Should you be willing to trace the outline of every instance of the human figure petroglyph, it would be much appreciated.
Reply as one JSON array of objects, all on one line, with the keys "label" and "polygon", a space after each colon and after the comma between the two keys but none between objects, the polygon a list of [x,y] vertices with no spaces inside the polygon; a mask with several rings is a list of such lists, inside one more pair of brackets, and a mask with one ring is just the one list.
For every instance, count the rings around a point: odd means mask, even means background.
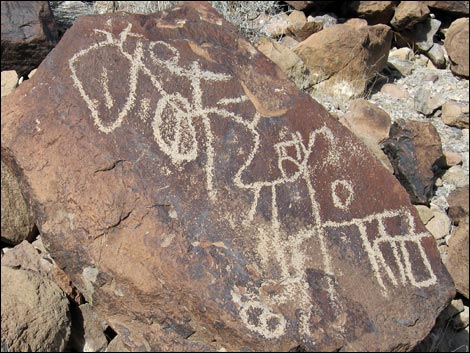
[{"label": "human figure petroglyph", "polygon": [[[428,233],[417,233],[414,220],[409,210],[404,208],[399,210],[387,211],[358,219],[353,219],[349,221],[337,222],[328,221],[324,223],[324,227],[338,228],[343,227],[354,226],[358,228],[363,247],[367,254],[376,279],[380,286],[383,294],[387,297],[388,289],[384,282],[385,275],[394,286],[410,284],[419,288],[428,287],[438,282],[437,278],[433,271],[422,244],[421,240],[432,236]],[[415,245],[418,249],[422,264],[428,273],[428,277],[423,280],[417,280],[413,273],[409,251],[407,249],[407,245]],[[394,219],[399,219],[408,228],[405,234],[392,235],[386,230],[385,221]],[[387,262],[380,246],[387,243],[391,247],[394,259],[399,272],[398,277]],[[377,222],[377,238],[370,240],[367,233],[367,225]]]},{"label": "human figure petroglyph", "polygon": [[[202,81],[217,82],[231,80],[229,75],[202,70],[198,62],[194,60],[189,67],[183,67],[180,63],[180,55],[178,50],[169,44],[162,41],[157,41],[146,43],[142,40],[143,36],[131,32],[132,27],[130,23],[120,34],[116,39],[111,32],[100,30],[93,31],[106,36],[104,40],[78,52],[68,61],[74,83],[91,112],[95,124],[99,130],[105,133],[109,133],[121,126],[130,111],[136,105],[136,92],[139,73],[146,75],[161,97],[158,102],[153,116],[152,127],[154,137],[159,147],[170,159],[175,165],[193,161],[198,157],[199,144],[194,123],[196,119],[201,119],[204,127],[205,141],[204,147],[207,158],[205,168],[207,188],[210,200],[215,200],[216,190],[214,186],[214,137],[212,131],[210,119],[211,115],[230,119],[253,131],[253,124],[242,117],[225,109],[226,105],[243,103],[247,98],[243,96],[232,98],[223,98],[213,107],[204,107],[202,102],[203,92],[201,85]],[[86,92],[83,83],[79,78],[75,67],[79,59],[95,50],[104,47],[116,47],[121,55],[128,60],[130,65],[129,80],[129,94],[123,108],[119,111],[117,119],[111,124],[104,124],[100,116],[97,105]],[[158,78],[143,61],[148,56],[157,67],[166,69],[173,75],[187,79],[190,83],[192,90],[192,100],[188,99],[177,92],[171,94],[167,92]],[[109,109],[114,105],[114,101],[109,91],[108,82],[108,72],[103,68],[101,82],[105,99],[105,106]],[[159,51],[158,47],[163,48],[171,53],[172,57],[165,60],[158,59],[155,53]],[[131,54],[123,47],[129,38],[136,38],[135,50]],[[142,114],[141,119],[145,121],[149,116],[149,101],[143,101],[141,110]],[[164,133],[171,130],[172,136]],[[147,47],[144,52],[144,43]]]},{"label": "human figure petroglyph", "polygon": [[[140,104],[140,120],[150,123],[153,137],[159,148],[170,160],[175,167],[197,160],[203,150],[206,156],[204,168],[206,178],[205,182],[209,200],[216,201],[217,190],[214,161],[216,154],[211,122],[212,117],[230,120],[249,133],[252,139],[249,153],[232,180],[235,187],[249,192],[253,198],[251,204],[242,216],[246,225],[253,225],[262,191],[267,190],[271,196],[271,221],[258,227],[256,252],[259,257],[263,270],[268,273],[270,261],[275,261],[280,269],[279,275],[271,277],[256,290],[242,294],[234,288],[231,293],[233,301],[238,305],[240,318],[250,330],[270,339],[285,334],[287,323],[285,317],[274,310],[276,306],[294,302],[299,312],[298,332],[305,337],[311,336],[312,292],[306,277],[307,256],[306,245],[314,240],[319,244],[330,303],[335,313],[341,312],[333,278],[335,277],[330,253],[327,248],[326,235],[329,229],[356,225],[376,279],[384,295],[389,294],[385,278],[394,286],[409,284],[421,288],[433,285],[437,281],[421,242],[429,233],[416,233],[412,215],[406,210],[388,211],[349,221],[335,222],[321,219],[320,207],[312,181],[316,171],[326,164],[336,162],[335,147],[336,142],[332,132],[326,125],[306,133],[287,131],[273,147],[280,176],[272,180],[245,181],[243,175],[250,172],[250,167],[261,147],[259,120],[276,115],[262,116],[251,96],[225,97],[212,106],[206,106],[203,101],[204,93],[202,86],[203,82],[215,83],[233,80],[231,76],[202,69],[198,60],[186,65],[181,64],[180,52],[173,46],[163,41],[149,42],[142,36],[133,32],[130,24],[116,36],[104,30],[94,30],[105,39],[77,52],[68,62],[74,84],[90,110],[93,121],[99,131],[108,134],[120,127],[136,105]],[[93,51],[105,47],[117,48],[118,52],[130,63],[128,95],[113,122],[105,123],[101,117],[97,102],[89,95],[77,72],[77,62],[86,55],[93,55]],[[278,195],[279,187],[301,183],[306,186],[310,219],[304,228],[287,237],[279,214]],[[331,195],[334,206],[347,212],[355,197],[353,185],[346,179],[331,182]],[[189,84],[191,97],[186,97],[178,92],[170,93],[150,66],[169,72],[171,76],[183,79]],[[103,92],[103,107],[109,110],[117,105],[110,89],[110,73],[103,67],[99,77]],[[141,76],[148,78],[160,99],[155,103],[146,98],[137,101],[137,84]],[[429,276],[419,281],[413,273],[408,249],[410,245],[416,246],[421,257],[421,262]],[[401,235],[391,235],[386,231],[385,220],[400,216],[408,225],[408,231]],[[227,107],[251,101],[258,112],[250,120],[230,111]],[[308,165],[315,152],[315,142],[321,137],[330,145],[328,154],[315,159],[319,165]],[[382,245],[390,245],[398,270],[397,275],[383,255]],[[378,237],[372,240],[368,237],[366,224],[376,220]],[[263,292],[272,282],[279,286],[279,291],[273,296],[263,296]],[[202,138],[198,138],[197,120],[203,125]],[[163,52],[170,53],[170,57],[162,59],[158,56]],[[286,161],[292,166],[289,172],[285,167]],[[246,85],[240,82],[243,91],[247,92]],[[132,38],[132,46],[127,45]]]}]

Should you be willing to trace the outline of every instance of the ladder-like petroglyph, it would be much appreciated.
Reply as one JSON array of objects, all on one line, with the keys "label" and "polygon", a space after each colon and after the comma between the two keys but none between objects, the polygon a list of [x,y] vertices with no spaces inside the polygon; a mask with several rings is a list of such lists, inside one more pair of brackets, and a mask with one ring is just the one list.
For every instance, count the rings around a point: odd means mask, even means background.
[{"label": "ladder-like petroglyph", "polygon": [[[288,321],[276,308],[293,302],[299,315],[297,332],[307,339],[312,333],[313,294],[307,279],[308,244],[318,244],[327,289],[329,304],[338,318],[343,310],[335,288],[335,271],[332,257],[328,248],[327,235],[333,231],[355,226],[379,288],[384,296],[388,296],[390,286],[410,285],[420,288],[436,285],[437,280],[422,243],[430,234],[417,232],[413,216],[408,209],[388,210],[364,217],[341,221],[333,221],[321,218],[321,208],[314,185],[315,172],[327,164],[337,163],[337,142],[332,131],[327,125],[305,132],[282,130],[277,143],[272,146],[279,177],[270,180],[243,178],[249,173],[261,148],[260,120],[284,114],[284,110],[273,112],[262,109],[261,104],[240,80],[241,90],[247,94],[236,97],[223,97],[211,106],[204,102],[204,83],[227,82],[234,79],[231,75],[204,70],[198,60],[183,66],[178,48],[163,41],[149,41],[141,35],[131,32],[133,26],[129,25],[116,36],[106,30],[95,30],[103,39],[76,53],[69,61],[71,76],[75,86],[90,111],[94,124],[102,133],[110,134],[124,124],[131,110],[136,107],[142,121],[150,124],[154,141],[175,168],[194,161],[204,155],[205,186],[209,201],[217,203],[217,183],[214,163],[217,152],[214,147],[217,137],[214,132],[212,118],[233,122],[251,136],[248,154],[231,180],[233,187],[246,192],[251,198],[251,204],[240,213],[240,225],[257,229],[255,252],[265,280],[259,287],[241,291],[235,285],[231,291],[232,301],[239,311],[239,317],[249,330],[268,339],[280,337],[286,333]],[[110,86],[110,73],[103,67],[99,75],[103,102],[96,102],[87,91],[87,83],[81,80],[77,63],[100,48],[116,48],[129,65],[127,95],[113,122],[104,123],[102,109],[116,109],[117,103]],[[279,187],[303,185],[306,192],[309,218],[301,230],[287,236],[279,208]],[[328,192],[333,206],[347,214],[356,197],[353,183],[345,178],[331,182]],[[178,92],[170,93],[158,74],[153,71],[155,67],[188,84],[191,92],[189,98]],[[150,82],[158,98],[156,103],[147,97],[140,99],[137,95],[138,81],[143,78]],[[259,222],[257,217],[261,197],[267,194],[271,197],[269,222]],[[252,104],[257,112],[249,119],[229,110],[232,105]],[[391,234],[386,225],[389,220],[397,220],[406,226],[403,234]],[[428,275],[418,278],[413,270],[418,260],[411,261],[410,247],[414,247],[420,257],[419,267]],[[327,143],[329,152],[324,156],[315,156],[317,145]],[[263,294],[273,283],[277,289],[276,293],[267,296]],[[394,264],[384,254],[384,245],[391,249]],[[273,261],[279,269],[275,276],[269,272]],[[158,55],[163,52],[171,54],[163,59]],[[312,158],[320,164],[315,166],[310,165]],[[202,124],[202,133],[198,132],[197,123]],[[290,166],[289,172],[285,167],[287,161]],[[170,167],[165,176],[173,172]],[[367,232],[375,231],[375,237]]]}]

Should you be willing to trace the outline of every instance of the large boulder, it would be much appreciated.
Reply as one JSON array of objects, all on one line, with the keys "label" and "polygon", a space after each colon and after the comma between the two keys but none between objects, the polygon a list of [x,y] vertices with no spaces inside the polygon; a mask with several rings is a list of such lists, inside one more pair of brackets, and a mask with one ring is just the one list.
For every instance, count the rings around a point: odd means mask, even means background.
[{"label": "large boulder", "polygon": [[294,48],[294,52],[302,59],[314,77],[315,91],[332,96],[340,97],[345,100],[352,98],[363,96],[370,80],[385,67],[387,60],[392,38],[392,32],[388,26],[381,25],[357,27],[346,24],[332,26],[312,35]]},{"label": "large boulder", "polygon": [[443,155],[441,141],[438,133],[435,127],[430,122],[406,121],[401,119],[392,125],[390,132],[390,137],[384,144],[384,150],[393,165],[396,177],[406,189],[410,195],[411,201],[415,204],[428,204],[434,193],[434,185],[437,178],[438,162]]},{"label": "large boulder", "polygon": [[32,240],[36,232],[33,214],[31,208],[25,200],[16,176],[10,167],[6,164],[2,157],[1,164],[1,240],[6,243],[15,245],[20,243],[24,240]]},{"label": "large boulder", "polygon": [[54,19],[50,9],[48,1],[1,1],[1,70],[16,70],[19,76],[24,76],[39,65],[49,52],[54,47],[58,40],[58,34]]},{"label": "large boulder", "polygon": [[420,1],[403,1],[396,7],[394,15],[390,23],[394,28],[401,29],[410,28],[428,18],[430,11],[428,7]]},{"label": "large boulder", "polygon": [[464,15],[469,16],[469,1],[422,1],[423,4],[427,5],[430,9],[441,11],[450,14],[460,16]]},{"label": "large boulder", "polygon": [[45,278],[33,272],[1,266],[1,332],[2,346],[4,343],[10,352],[62,352],[66,347],[70,334],[70,315],[67,298],[57,285]]},{"label": "large boulder", "polygon": [[469,78],[469,18],[462,18],[453,22],[446,33],[445,43],[444,41],[445,48],[449,56],[451,63],[451,69],[454,74]]},{"label": "large boulder", "polygon": [[367,20],[369,25],[384,24],[388,24],[394,15],[395,3],[394,1],[350,1],[342,3],[344,7],[345,5],[347,14],[351,16],[356,16],[363,19]]},{"label": "large boulder", "polygon": [[38,217],[38,227],[53,258],[72,278],[101,318],[107,321],[130,350],[306,350],[379,350],[410,349],[428,333],[436,318],[455,292],[433,239],[422,224],[404,189],[356,137],[307,95],[300,92],[285,74],[237,33],[235,27],[222,19],[207,3],[190,3],[163,13],[145,16],[122,13],[79,18],[32,77],[6,98],[2,106],[2,153],[16,163]]}]

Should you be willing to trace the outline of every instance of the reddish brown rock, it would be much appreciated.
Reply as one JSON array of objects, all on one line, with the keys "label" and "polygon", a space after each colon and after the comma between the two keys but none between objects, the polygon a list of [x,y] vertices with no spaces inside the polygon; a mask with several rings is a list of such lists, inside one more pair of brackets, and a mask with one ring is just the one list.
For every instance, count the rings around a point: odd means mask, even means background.
[{"label": "reddish brown rock", "polygon": [[346,3],[347,9],[347,13],[354,16],[367,20],[369,25],[384,24],[388,24],[394,15],[395,4],[394,1],[350,1]]},{"label": "reddish brown rock", "polygon": [[245,40],[207,4],[193,3],[162,13],[145,16],[123,13],[79,18],[31,79],[25,82],[2,103],[2,154],[21,176],[38,218],[39,229],[52,256],[85,294],[98,313],[119,335],[128,350],[260,351],[311,350],[377,350],[410,349],[429,332],[439,312],[454,295],[451,279],[442,264],[433,238],[423,226],[402,187],[367,150],[365,146],[307,95],[300,92],[284,73]]},{"label": "reddish brown rock", "polygon": [[455,15],[469,15],[469,1],[422,1],[422,3],[426,5],[433,10],[437,10],[449,13]]},{"label": "reddish brown rock", "polygon": [[1,70],[16,70],[19,76],[27,75],[30,71],[38,66],[48,53],[54,47],[58,40],[58,35],[54,19],[50,9],[48,1],[1,1]]},{"label": "reddish brown rock", "polygon": [[458,225],[458,224],[468,222],[469,212],[469,185],[462,187],[458,188],[451,192],[448,199],[449,206],[448,213],[453,222]]},{"label": "reddish brown rock", "polygon": [[342,24],[332,26],[312,35],[294,48],[294,52],[300,56],[314,77],[315,90],[320,93],[343,98],[345,100],[358,97],[363,95],[370,80],[385,67],[392,38],[392,32],[388,26],[382,25],[359,27]]},{"label": "reddish brown rock", "polygon": [[467,222],[458,226],[455,232],[451,237],[449,243],[448,259],[447,260],[446,265],[455,283],[457,291],[463,295],[468,299],[469,297],[469,226]]},{"label": "reddish brown rock", "polygon": [[391,25],[395,28],[400,29],[411,28],[416,24],[423,21],[429,16],[430,12],[429,8],[424,4],[420,1],[403,1],[396,7],[394,15],[391,21]]},{"label": "reddish brown rock", "polygon": [[392,125],[390,132],[390,137],[384,144],[384,151],[389,157],[395,171],[395,175],[408,192],[410,196],[411,200],[414,204],[428,204],[433,195],[434,187],[437,176],[435,173],[437,166],[436,164],[443,155],[440,137],[432,123],[400,120]]},{"label": "reddish brown rock", "polygon": [[462,18],[453,22],[446,33],[445,43],[444,41],[445,48],[449,56],[451,63],[451,71],[457,75],[469,77],[469,18]]}]

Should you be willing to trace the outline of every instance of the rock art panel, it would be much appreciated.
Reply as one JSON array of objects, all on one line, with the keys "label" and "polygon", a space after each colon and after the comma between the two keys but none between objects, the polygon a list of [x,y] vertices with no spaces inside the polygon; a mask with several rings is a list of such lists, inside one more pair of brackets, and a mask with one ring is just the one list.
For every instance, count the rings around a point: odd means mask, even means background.
[{"label": "rock art panel", "polygon": [[[365,146],[307,95],[300,92],[284,73],[246,41],[207,4],[189,4],[150,16],[119,14],[80,18],[32,77],[2,104],[2,156],[21,177],[38,217],[38,225],[47,248],[100,314],[133,350],[288,350],[300,347],[309,350],[393,349],[397,345],[411,347],[428,333],[437,315],[454,293],[451,280],[442,264],[432,236],[425,230],[402,187],[367,150]],[[39,104],[46,94],[53,104]],[[59,84],[53,80],[54,74],[63,78]],[[23,104],[24,99],[38,104]]]}]

